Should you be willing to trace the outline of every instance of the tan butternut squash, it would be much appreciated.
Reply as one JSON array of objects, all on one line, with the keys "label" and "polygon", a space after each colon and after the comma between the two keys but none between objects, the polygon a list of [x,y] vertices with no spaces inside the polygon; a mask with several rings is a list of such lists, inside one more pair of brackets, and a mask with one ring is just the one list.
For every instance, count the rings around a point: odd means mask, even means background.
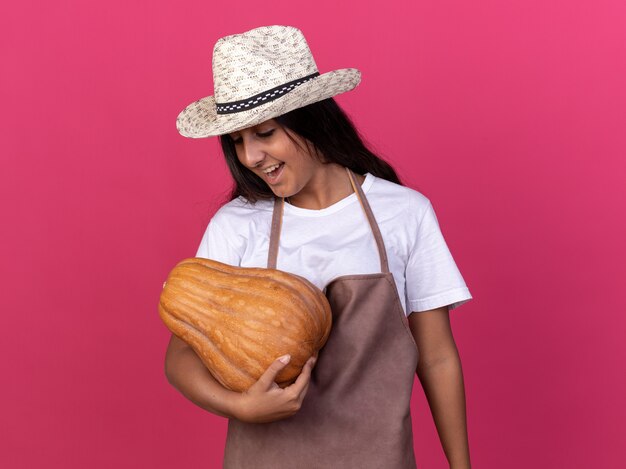
[{"label": "tan butternut squash", "polygon": [[291,354],[291,362],[277,375],[276,382],[282,388],[294,382],[307,359],[323,347],[330,333],[332,318],[330,306],[324,293],[305,278],[275,269],[236,267],[203,258],[190,258],[179,262],[169,274],[160,296],[159,307],[160,317],[171,331],[190,345],[214,377],[226,388],[240,392],[249,388],[276,358],[285,354]]}]

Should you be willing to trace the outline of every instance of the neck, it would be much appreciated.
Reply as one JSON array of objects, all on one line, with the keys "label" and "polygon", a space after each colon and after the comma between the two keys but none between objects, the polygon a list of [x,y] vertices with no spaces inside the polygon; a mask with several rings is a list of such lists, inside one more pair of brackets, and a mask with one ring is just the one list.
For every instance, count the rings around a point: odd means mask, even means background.
[{"label": "neck", "polygon": [[[352,194],[354,190],[351,183],[346,169],[342,166],[333,163],[324,165],[316,177],[311,180],[307,187],[298,193],[286,199],[288,203],[298,207],[313,210],[320,210],[328,207]],[[358,184],[361,185],[366,177],[353,173]]]}]

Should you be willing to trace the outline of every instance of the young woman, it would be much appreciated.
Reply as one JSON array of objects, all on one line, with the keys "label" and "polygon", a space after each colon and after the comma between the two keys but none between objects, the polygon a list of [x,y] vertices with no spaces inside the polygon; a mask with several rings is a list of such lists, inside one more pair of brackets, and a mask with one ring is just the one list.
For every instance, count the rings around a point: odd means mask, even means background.
[{"label": "young woman", "polygon": [[230,200],[221,207],[209,223],[196,255],[237,266],[274,268],[304,276],[324,291],[331,305],[333,324],[328,341],[317,357],[311,357],[295,383],[282,390],[273,380],[290,358],[278,357],[255,384],[241,394],[222,388],[186,343],[172,334],[165,358],[168,381],[196,405],[229,419],[224,468],[415,468],[410,408],[412,387],[416,372],[425,391],[447,457],[452,468],[470,468],[461,365],[450,328],[449,312],[472,298],[441,233],[433,207],[426,195],[402,185],[392,167],[368,149],[349,119],[332,97],[357,87],[361,73],[355,69],[341,69],[320,75],[301,31],[289,26],[268,26],[221,38],[215,45],[213,63],[215,95],[194,102],[181,113],[176,124],[181,134],[191,138],[218,136],[235,185]]}]

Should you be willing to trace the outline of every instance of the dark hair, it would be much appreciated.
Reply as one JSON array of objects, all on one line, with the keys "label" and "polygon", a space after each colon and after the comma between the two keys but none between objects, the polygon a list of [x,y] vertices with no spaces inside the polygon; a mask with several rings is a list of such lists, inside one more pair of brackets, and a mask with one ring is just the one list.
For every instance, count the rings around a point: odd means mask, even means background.
[{"label": "dark hair", "polygon": [[[363,139],[348,116],[332,97],[294,110],[274,118],[279,124],[305,139],[312,147],[310,153],[321,161],[333,162],[350,169],[357,174],[370,173],[377,177],[402,185],[395,171],[391,165],[368,149]],[[235,183],[229,201],[241,196],[253,203],[260,199],[274,199],[274,194],[265,182],[254,173],[241,164],[237,157],[234,143],[229,134],[220,135],[220,143],[228,166]],[[297,144],[299,143],[287,132],[288,137]]]}]

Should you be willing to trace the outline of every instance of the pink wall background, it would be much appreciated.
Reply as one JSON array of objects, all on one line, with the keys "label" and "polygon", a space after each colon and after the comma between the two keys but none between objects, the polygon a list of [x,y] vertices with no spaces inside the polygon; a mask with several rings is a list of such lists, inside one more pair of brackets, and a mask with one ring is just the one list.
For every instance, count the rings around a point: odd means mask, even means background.
[{"label": "pink wall background", "polygon": [[[188,140],[176,133],[175,118],[184,105],[213,92],[210,60],[217,38],[268,24],[290,24],[303,29],[322,72],[345,67],[359,67],[364,77],[358,88],[338,98],[374,148],[397,168],[406,183],[431,198],[448,244],[475,299],[450,314],[464,369],[472,461],[475,468],[625,468],[626,375],[624,371],[626,195],[626,6],[619,0],[397,1],[240,2],[236,4],[193,1],[5,2],[0,8],[1,173],[0,178],[3,323],[0,399],[0,467],[53,468],[220,467],[227,420],[208,414],[184,399],[165,379],[162,363],[169,334],[155,309],[163,280],[176,262],[194,254],[209,218],[231,185],[215,139]],[[421,468],[447,467],[421,387],[416,381],[413,406],[416,457]]]}]

